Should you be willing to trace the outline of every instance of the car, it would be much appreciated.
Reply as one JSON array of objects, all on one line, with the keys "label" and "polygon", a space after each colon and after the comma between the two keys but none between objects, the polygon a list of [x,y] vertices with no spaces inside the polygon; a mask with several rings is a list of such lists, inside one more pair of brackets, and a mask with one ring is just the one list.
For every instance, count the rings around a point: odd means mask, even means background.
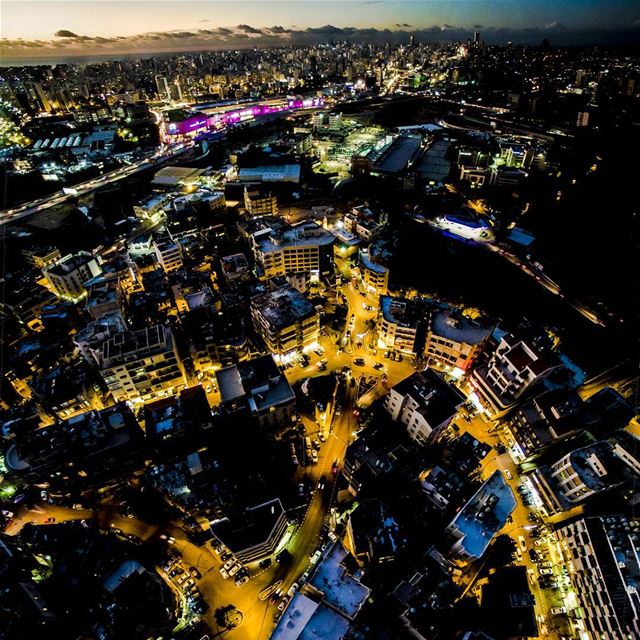
[{"label": "car", "polygon": [[45,520],[45,523],[54,523],[56,522],[56,518],[54,517],[50,517]]},{"label": "car", "polygon": [[327,368],[327,364],[322,362],[318,362],[317,365],[317,369],[320,371],[325,371]]},{"label": "car", "polygon": [[294,582],[291,586],[287,592],[287,596],[290,597],[292,597],[299,587],[299,584],[296,582]]},{"label": "car", "polygon": [[275,604],[280,598],[282,594],[282,590],[283,589],[279,588],[278,589],[274,591],[272,595],[269,598],[269,603],[271,604]]},{"label": "car", "polygon": [[323,433],[325,432],[319,432],[318,437],[318,438],[322,443],[326,442],[327,439],[325,434]]},{"label": "car", "polygon": [[176,567],[171,571],[170,576],[173,577],[179,576],[183,574],[185,570],[180,567]]},{"label": "car", "polygon": [[342,406],[339,404],[337,404],[335,410],[335,414],[337,415],[341,415],[342,413]]},{"label": "car", "polygon": [[320,444],[319,440],[314,438],[312,441],[312,447],[317,450],[321,449],[320,448]]},{"label": "car", "polygon": [[550,568],[553,566],[552,562],[548,561],[544,561],[539,563],[540,567],[546,568]]},{"label": "car", "polygon": [[224,567],[220,567],[219,571],[222,576],[225,580],[229,578],[229,575],[227,571]]},{"label": "car", "polygon": [[312,463],[315,464],[317,464],[319,459],[317,450],[313,449],[311,452]]},{"label": "car", "polygon": [[277,607],[279,611],[284,611],[288,603],[290,598],[288,596],[284,596],[281,600]]},{"label": "car", "polygon": [[325,349],[322,347],[320,346],[315,349],[314,348],[314,353],[315,353],[319,356],[323,356],[325,352]]},{"label": "car", "polygon": [[227,571],[236,563],[235,558],[234,559],[232,555],[231,558],[230,558],[226,561],[225,562],[223,566]]},{"label": "car", "polygon": [[189,570],[191,576],[196,579],[200,579],[201,578],[201,574],[198,570],[198,569],[194,567],[190,567]]},{"label": "car", "polygon": [[552,569],[548,568],[539,568],[539,573],[542,575],[553,575],[553,573]]},{"label": "car", "polygon": [[230,552],[226,552],[221,555],[221,560],[224,564],[225,563],[233,557],[233,554]]},{"label": "car", "polygon": [[245,575],[240,576],[235,579],[235,586],[239,587],[243,585],[249,581],[249,576],[245,574]]},{"label": "car", "polygon": [[238,573],[242,567],[242,565],[238,563],[236,563],[230,568],[228,572],[230,577],[232,577]]},{"label": "car", "polygon": [[546,541],[545,539],[541,538],[537,540],[534,543],[535,546],[539,546],[543,545]]},{"label": "car", "polygon": [[181,585],[189,578],[188,574],[184,573],[176,580],[176,584]]},{"label": "car", "polygon": [[513,478],[513,476],[510,470],[509,471],[508,469],[504,471],[504,475],[505,475],[507,479],[512,480]]},{"label": "car", "polygon": [[526,551],[527,549],[526,541],[525,540],[523,536],[519,536],[518,539],[522,551]]},{"label": "car", "polygon": [[359,366],[364,366],[365,362],[364,358],[360,357],[356,357],[358,358],[354,358],[353,363],[354,365]]},{"label": "car", "polygon": [[325,486],[325,482],[326,482],[325,476],[321,476],[318,483],[317,487],[319,490],[323,490]]},{"label": "car", "polygon": [[194,602],[193,607],[194,611],[199,614],[204,614],[208,610],[209,606],[206,602],[200,599],[199,599]]},{"label": "car", "polygon": [[383,368],[384,367],[383,363],[377,362],[373,365],[373,367],[374,369],[379,370]]},{"label": "car", "polygon": [[305,488],[304,483],[299,483],[298,488],[298,493],[300,497],[303,497],[305,493]]},{"label": "car", "polygon": [[223,554],[225,552],[226,548],[224,544],[220,544],[215,547],[215,553],[219,555]]},{"label": "car", "polygon": [[566,609],[565,605],[560,607],[554,607],[550,609],[551,614],[554,615],[561,615],[565,613],[566,613]]}]

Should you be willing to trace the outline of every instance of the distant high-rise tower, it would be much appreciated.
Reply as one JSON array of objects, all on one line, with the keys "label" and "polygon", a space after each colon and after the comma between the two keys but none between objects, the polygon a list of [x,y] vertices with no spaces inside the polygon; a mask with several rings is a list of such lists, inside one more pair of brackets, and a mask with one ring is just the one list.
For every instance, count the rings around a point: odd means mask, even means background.
[{"label": "distant high-rise tower", "polygon": [[415,43],[415,38],[414,34],[411,34],[409,38],[409,45],[410,47],[414,47]]},{"label": "distant high-rise tower", "polygon": [[156,75],[155,79],[157,90],[158,95],[163,98],[171,100],[171,97],[169,83],[166,76],[160,75]]},{"label": "distant high-rise tower", "polygon": [[479,31],[475,31],[474,33],[473,42],[474,47],[478,47],[480,44],[480,33]]}]

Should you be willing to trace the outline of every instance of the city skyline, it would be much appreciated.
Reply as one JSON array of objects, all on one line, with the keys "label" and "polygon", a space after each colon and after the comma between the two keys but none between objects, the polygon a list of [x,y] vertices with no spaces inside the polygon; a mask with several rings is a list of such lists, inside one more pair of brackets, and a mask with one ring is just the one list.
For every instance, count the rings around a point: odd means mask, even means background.
[{"label": "city skyline", "polygon": [[[235,2],[231,8],[221,2],[160,2],[151,6],[151,2],[115,3],[86,1],[66,2],[40,0],[36,2],[3,2],[2,65],[34,59],[130,55],[220,49],[316,44],[339,40],[398,43],[407,41],[409,34],[415,34],[416,41],[427,43],[464,41],[480,30],[487,44],[504,44],[509,41],[519,44],[539,44],[545,37],[559,45],[628,45],[637,42],[640,31],[640,13],[631,2],[608,3],[598,0],[583,3],[561,2],[528,3],[517,0],[495,3],[465,0],[456,3],[391,1],[303,2]],[[40,20],[31,20],[36,12]]]}]

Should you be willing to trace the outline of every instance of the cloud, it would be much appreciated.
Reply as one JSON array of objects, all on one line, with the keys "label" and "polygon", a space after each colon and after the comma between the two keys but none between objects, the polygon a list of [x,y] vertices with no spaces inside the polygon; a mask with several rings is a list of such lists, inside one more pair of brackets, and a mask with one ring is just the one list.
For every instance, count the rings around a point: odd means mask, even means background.
[{"label": "cloud", "polygon": [[237,26],[238,30],[244,33],[251,34],[262,34],[262,30],[260,29],[255,28],[249,25],[243,24]]},{"label": "cloud", "polygon": [[580,29],[571,28],[556,21],[540,27],[521,29],[512,29],[487,25],[474,25],[472,30],[447,24],[435,25],[419,29],[405,23],[396,23],[392,29],[358,28],[351,26],[339,27],[330,24],[312,27],[301,27],[277,25],[259,28],[244,24],[232,27],[214,27],[160,32],[156,31],[127,36],[115,35],[108,37],[80,35],[67,29],[59,30],[49,39],[0,39],[0,46],[4,60],[26,56],[43,57],[102,54],[117,57],[123,54],[181,51],[197,51],[227,48],[245,48],[250,46],[309,45],[323,44],[335,40],[397,44],[406,43],[410,33],[414,34],[417,41],[425,44],[466,41],[473,37],[473,30],[482,29],[484,38],[488,44],[503,44],[508,42],[539,45],[545,37],[550,38],[555,46],[623,45],[636,43],[640,19],[625,29],[611,30],[596,27]]},{"label": "cloud", "polygon": [[78,38],[79,36],[75,33],[71,31],[62,29],[64,30],[58,30],[54,35],[55,37],[62,38]]}]

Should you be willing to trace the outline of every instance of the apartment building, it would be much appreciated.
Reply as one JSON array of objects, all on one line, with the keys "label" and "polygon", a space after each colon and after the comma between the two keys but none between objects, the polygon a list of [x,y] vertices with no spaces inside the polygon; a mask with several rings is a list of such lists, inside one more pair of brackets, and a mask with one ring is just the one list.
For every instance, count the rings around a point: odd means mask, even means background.
[{"label": "apartment building", "polygon": [[317,223],[312,221],[303,223],[278,231],[262,232],[258,237],[254,236],[254,253],[256,262],[261,272],[261,276],[265,279],[288,274],[303,273],[308,274],[312,279],[331,274],[333,266],[333,244],[335,240],[334,236]]},{"label": "apartment building", "polygon": [[566,600],[572,626],[580,640],[623,640],[640,637],[640,597],[637,586],[640,575],[640,559],[638,552],[640,541],[640,520],[630,520],[620,514],[610,516],[582,518],[556,530],[555,535],[560,544],[572,586],[570,598]]},{"label": "apartment building", "polygon": [[437,439],[442,432],[448,425],[464,401],[464,396],[454,387],[448,384],[433,370],[428,369],[423,372],[416,372],[393,387],[385,399],[383,406],[393,421],[406,425],[408,435],[419,444],[424,445]]},{"label": "apartment building", "polygon": [[263,339],[268,351],[282,358],[289,357],[313,347],[318,341],[320,326],[319,316],[313,305],[298,291],[287,285],[271,292],[254,297],[251,301],[251,316],[255,330]]},{"label": "apartment building", "polygon": [[161,238],[155,239],[153,245],[156,257],[159,264],[166,273],[172,272],[183,268],[182,250],[180,244],[175,241],[168,235]]},{"label": "apartment building", "polygon": [[426,326],[426,321],[423,307],[417,301],[387,296],[380,296],[380,309],[378,321],[378,339],[380,348],[393,350],[415,356],[422,348]]},{"label": "apartment building", "polygon": [[543,380],[551,373],[561,367],[560,363],[553,359],[543,356],[535,346],[508,334],[503,337],[488,364],[478,368],[473,372],[470,381],[481,400],[490,411],[496,414],[501,413],[512,406],[532,387]]},{"label": "apartment building", "polygon": [[170,327],[158,325],[144,329],[116,334],[103,343],[99,359],[101,374],[115,401],[143,401],[173,395],[186,386],[186,382]]},{"label": "apartment building", "polygon": [[429,319],[424,351],[425,357],[432,359],[441,365],[459,369],[463,371],[467,370],[492,333],[493,327],[470,319],[450,307],[432,310]]},{"label": "apartment building", "polygon": [[388,293],[389,279],[389,269],[380,255],[371,249],[363,248],[359,253],[360,272],[363,284],[366,290],[376,295],[385,295]]},{"label": "apartment building", "polygon": [[79,300],[87,295],[86,283],[102,273],[101,259],[87,252],[82,251],[75,254],[69,254],[57,262],[43,269],[43,274],[55,294],[59,297],[71,300]]},{"label": "apartment building", "polygon": [[245,187],[244,192],[244,206],[248,214],[252,216],[273,215],[278,215],[278,207],[277,196],[270,191],[260,189],[253,187]]}]

